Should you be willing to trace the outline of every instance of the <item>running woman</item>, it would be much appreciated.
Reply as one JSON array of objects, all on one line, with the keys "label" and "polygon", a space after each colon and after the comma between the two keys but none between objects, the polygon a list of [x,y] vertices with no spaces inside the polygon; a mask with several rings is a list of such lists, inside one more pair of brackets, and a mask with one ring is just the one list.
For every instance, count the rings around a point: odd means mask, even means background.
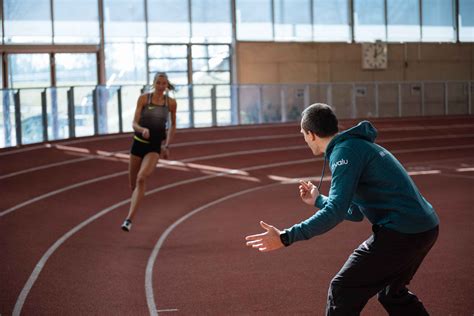
[{"label": "running woman", "polygon": [[[170,83],[165,73],[157,73],[154,78],[152,92],[141,95],[138,99],[133,122],[133,128],[135,132],[132,145],[129,166],[129,179],[132,192],[131,201],[129,212],[121,227],[123,231],[130,232],[133,220],[139,205],[144,196],[147,178],[152,174],[161,155],[166,160],[169,156],[169,146],[174,136],[176,129],[176,114],[177,104],[176,100],[168,96],[168,90],[174,90],[174,86]],[[167,129],[168,117],[171,117],[171,126]]]}]

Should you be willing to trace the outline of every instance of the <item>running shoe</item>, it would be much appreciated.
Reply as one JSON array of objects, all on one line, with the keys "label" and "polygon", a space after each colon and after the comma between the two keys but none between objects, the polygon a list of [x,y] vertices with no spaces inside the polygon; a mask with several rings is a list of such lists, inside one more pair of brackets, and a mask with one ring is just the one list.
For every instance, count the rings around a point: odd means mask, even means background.
[{"label": "running shoe", "polygon": [[130,219],[126,219],[122,225],[121,227],[123,231],[129,232],[131,230],[132,224],[131,220]]}]

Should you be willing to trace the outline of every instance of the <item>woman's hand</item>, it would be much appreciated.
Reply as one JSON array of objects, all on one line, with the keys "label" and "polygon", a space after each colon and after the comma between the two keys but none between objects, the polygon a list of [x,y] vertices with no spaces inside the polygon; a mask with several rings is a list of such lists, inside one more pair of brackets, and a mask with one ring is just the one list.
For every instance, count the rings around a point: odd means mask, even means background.
[{"label": "woman's hand", "polygon": [[169,159],[170,155],[169,147],[165,146],[163,146],[162,151],[162,158],[165,159]]},{"label": "woman's hand", "polygon": [[148,128],[143,128],[142,132],[141,133],[144,139],[149,139],[150,137],[150,133]]}]

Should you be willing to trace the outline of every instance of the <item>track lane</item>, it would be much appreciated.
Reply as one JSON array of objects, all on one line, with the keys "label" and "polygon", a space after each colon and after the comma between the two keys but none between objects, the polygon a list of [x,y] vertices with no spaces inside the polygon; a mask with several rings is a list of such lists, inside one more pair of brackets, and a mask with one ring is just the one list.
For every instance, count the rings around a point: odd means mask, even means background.
[{"label": "track lane", "polygon": [[[207,162],[206,161],[206,163],[207,163]],[[318,170],[319,172],[319,169]]]}]

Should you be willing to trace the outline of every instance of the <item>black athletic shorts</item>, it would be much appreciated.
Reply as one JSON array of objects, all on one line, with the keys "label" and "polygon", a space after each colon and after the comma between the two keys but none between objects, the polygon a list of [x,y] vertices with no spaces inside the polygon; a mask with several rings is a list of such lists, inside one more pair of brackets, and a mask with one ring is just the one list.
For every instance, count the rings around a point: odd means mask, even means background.
[{"label": "black athletic shorts", "polygon": [[145,155],[151,152],[155,152],[159,154],[161,153],[161,144],[165,137],[160,138],[155,140],[152,142],[143,139],[137,136],[134,136],[132,145],[130,153],[133,155],[143,158]]}]

